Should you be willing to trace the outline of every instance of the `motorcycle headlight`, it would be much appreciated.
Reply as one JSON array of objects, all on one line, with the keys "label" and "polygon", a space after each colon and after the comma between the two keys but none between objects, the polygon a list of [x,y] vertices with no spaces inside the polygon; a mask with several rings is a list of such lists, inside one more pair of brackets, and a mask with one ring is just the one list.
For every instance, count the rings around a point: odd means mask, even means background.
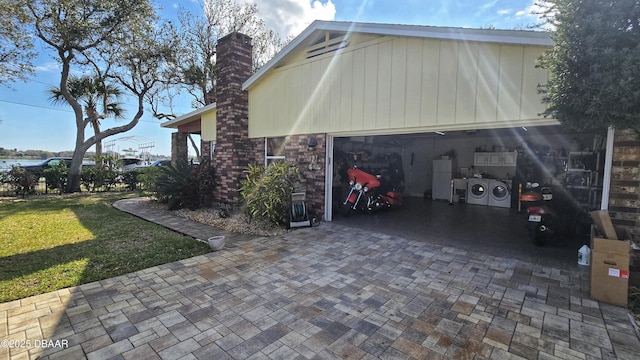
[{"label": "motorcycle headlight", "polygon": [[350,180],[349,183],[350,186],[353,186],[354,185],[354,181],[352,180]]},{"label": "motorcycle headlight", "polygon": [[358,191],[360,191],[362,188],[363,187],[361,183],[359,183],[359,182],[355,184],[355,189]]},{"label": "motorcycle headlight", "polygon": [[364,192],[367,192],[369,190],[368,187],[365,186],[363,189]]}]

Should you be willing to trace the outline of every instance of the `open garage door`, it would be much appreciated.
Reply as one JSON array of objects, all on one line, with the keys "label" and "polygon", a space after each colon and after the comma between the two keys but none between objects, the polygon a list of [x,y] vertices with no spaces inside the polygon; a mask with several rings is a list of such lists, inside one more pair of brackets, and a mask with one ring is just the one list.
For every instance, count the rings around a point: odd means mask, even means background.
[{"label": "open garage door", "polygon": [[503,181],[513,193],[519,185],[534,182],[562,187],[570,193],[582,207],[599,210],[604,174],[605,145],[606,134],[581,134],[564,132],[560,126],[544,126],[546,127],[472,130],[462,131],[366,136],[341,136],[331,137],[332,141],[331,205],[334,216],[339,199],[345,196],[344,189],[347,183],[345,168],[355,165],[376,175],[388,170],[391,162],[397,157],[401,159],[402,179],[403,183],[401,188],[405,196],[447,201],[477,201],[481,205],[506,207],[516,209],[517,204],[514,200],[494,199],[488,204],[490,198],[476,199],[467,190],[469,179],[485,179],[487,188],[490,179]]},{"label": "open garage door", "polygon": [[[393,235],[419,238],[427,236],[445,244],[449,241],[468,242],[471,250],[477,247],[512,249],[514,254],[523,251],[538,252],[529,240],[525,229],[526,217],[519,210],[518,194],[528,181],[552,185],[559,200],[582,211],[567,221],[572,222],[564,240],[548,245],[562,257],[576,256],[572,241],[583,242],[588,220],[580,217],[587,211],[600,208],[604,172],[605,146],[606,134],[580,134],[565,132],[559,125],[531,128],[488,129],[437,133],[423,133],[365,136],[332,136],[331,197],[327,208],[332,218],[340,224],[366,227]],[[344,168],[356,164],[364,169],[375,173],[389,165],[388,159],[396,153],[402,161],[404,203],[402,208],[370,214],[358,212],[347,218],[341,216],[339,209],[346,197],[348,183],[344,176]],[[345,156],[353,162],[343,160]]]}]

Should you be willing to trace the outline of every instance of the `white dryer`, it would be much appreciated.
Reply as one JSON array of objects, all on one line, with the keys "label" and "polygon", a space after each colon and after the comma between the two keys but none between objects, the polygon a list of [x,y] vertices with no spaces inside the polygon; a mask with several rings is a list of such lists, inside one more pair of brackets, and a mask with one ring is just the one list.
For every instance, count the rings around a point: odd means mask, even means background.
[{"label": "white dryer", "polygon": [[511,206],[511,180],[506,180],[490,179],[489,184],[489,196],[488,205],[490,206],[510,208]]},{"label": "white dryer", "polygon": [[489,197],[489,179],[475,178],[469,178],[467,188],[466,202],[469,204],[484,205],[488,205]]}]

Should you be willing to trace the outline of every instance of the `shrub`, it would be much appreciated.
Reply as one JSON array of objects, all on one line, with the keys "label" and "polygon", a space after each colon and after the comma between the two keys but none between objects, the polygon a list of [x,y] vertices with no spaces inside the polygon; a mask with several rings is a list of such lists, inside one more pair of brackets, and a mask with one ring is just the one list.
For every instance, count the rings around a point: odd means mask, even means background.
[{"label": "shrub", "polygon": [[157,192],[156,185],[158,179],[162,174],[162,168],[153,166],[151,167],[147,167],[141,168],[137,170],[137,180],[141,188],[148,191]]},{"label": "shrub", "polygon": [[299,169],[293,165],[285,162],[277,162],[266,167],[249,165],[249,168],[245,172],[246,178],[241,181],[240,189],[240,193],[243,203],[243,209],[250,218],[262,220],[278,225],[282,225],[286,222],[290,201],[290,197],[296,183],[302,180]]},{"label": "shrub", "polygon": [[211,199],[214,183],[214,170],[209,161],[201,161],[200,166],[194,166],[185,162],[180,162],[161,168],[161,173],[157,178],[155,187],[156,193],[156,197],[161,201],[167,203],[170,210],[174,210],[185,207],[189,209],[194,210],[204,206],[209,206]]},{"label": "shrub", "polygon": [[45,178],[46,184],[47,189],[58,189],[60,194],[62,194],[64,190],[67,181],[68,173],[68,169],[65,162],[60,162],[60,163],[44,170],[43,174]]},{"label": "shrub", "polygon": [[129,170],[123,173],[122,172],[121,179],[122,181],[126,186],[129,190],[136,190],[138,179],[139,171],[135,169],[133,170]]},{"label": "shrub", "polygon": [[23,168],[18,166],[14,166],[10,171],[6,173],[4,177],[6,182],[8,182],[14,189],[16,194],[21,196],[25,198],[27,194],[31,194],[35,192],[35,187],[38,180],[34,174]]},{"label": "shrub", "polygon": [[103,166],[105,167],[91,166],[83,167],[81,178],[81,182],[85,187],[89,191],[95,191],[98,189],[103,187],[108,190],[115,185],[117,181],[118,173],[111,167]]}]

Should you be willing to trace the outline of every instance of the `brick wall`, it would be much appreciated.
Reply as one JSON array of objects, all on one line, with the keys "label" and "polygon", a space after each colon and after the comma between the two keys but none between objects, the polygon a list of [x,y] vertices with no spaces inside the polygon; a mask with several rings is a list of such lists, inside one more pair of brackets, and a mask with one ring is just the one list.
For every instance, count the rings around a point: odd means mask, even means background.
[{"label": "brick wall", "polygon": [[[326,149],[326,136],[323,134],[288,135],[285,145],[285,153],[286,161],[295,165],[299,168],[303,176],[307,197],[307,208],[320,219],[323,217],[325,204],[324,202],[326,159],[325,157]],[[310,138],[315,138],[317,145],[311,149],[308,146]]]},{"label": "brick wall", "polygon": [[[632,235],[632,239],[640,241],[640,135],[632,130],[615,130],[611,185],[608,210],[614,225],[627,228]],[[630,283],[636,286],[640,286],[640,252],[632,250],[631,254],[630,265],[631,272]]]},{"label": "brick wall", "polygon": [[211,141],[202,141],[201,139],[200,150],[200,155],[202,159],[211,159],[211,158],[212,152],[211,154],[212,146]]},{"label": "brick wall", "polygon": [[243,171],[255,156],[253,142],[248,140],[248,94],[242,90],[242,83],[252,75],[252,52],[251,37],[238,33],[232,33],[218,40],[217,51],[216,96],[217,100],[216,123],[216,147],[214,152],[213,161],[216,171],[216,184],[214,192],[214,200],[220,203],[239,204],[238,184]]},{"label": "brick wall", "polygon": [[171,134],[171,142],[172,150],[171,148],[172,159],[171,159],[173,163],[180,162],[188,162],[187,138],[187,134],[182,132],[175,132]]},{"label": "brick wall", "polygon": [[[325,180],[326,160],[325,156],[326,150],[326,141],[325,134],[305,134],[303,135],[291,135],[286,137],[285,148],[285,157],[287,162],[298,167],[302,175],[303,181],[301,185],[303,186],[307,196],[307,209],[321,219],[324,213],[324,200]],[[254,151],[249,152],[249,162],[255,165],[264,165],[265,159],[265,138],[256,138],[254,139],[248,139]],[[308,146],[310,138],[315,138],[317,143],[315,147],[311,149]]]}]

